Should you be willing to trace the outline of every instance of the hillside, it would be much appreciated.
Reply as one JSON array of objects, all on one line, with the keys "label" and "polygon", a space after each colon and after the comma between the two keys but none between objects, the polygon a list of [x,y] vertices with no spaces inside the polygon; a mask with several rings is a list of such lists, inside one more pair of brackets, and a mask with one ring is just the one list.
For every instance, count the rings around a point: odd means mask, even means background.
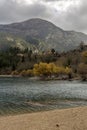
[{"label": "hillside", "polygon": [[71,51],[60,53],[57,52],[53,49],[49,51],[35,53],[31,50],[22,51],[17,48],[11,48],[7,51],[3,52],[0,52],[0,75],[10,75],[8,74],[15,76],[15,75],[20,76],[26,76],[30,77],[34,76],[38,76],[45,79],[49,78],[47,79],[53,78],[53,77],[57,79],[74,79],[72,78],[78,79],[87,80],[87,45],[83,45],[85,46],[79,46],[79,48]]},{"label": "hillside", "polygon": [[10,24],[8,25],[0,25],[0,50],[4,50],[8,48],[9,47],[18,47],[22,49],[27,48],[25,47],[32,48],[33,50],[37,49],[43,51],[43,50],[47,50],[53,48],[60,52],[69,50],[74,49],[83,41],[86,43],[87,43],[87,35],[84,34],[79,32],[71,31],[65,31],[62,29],[47,21],[40,19],[31,19],[23,22]]}]

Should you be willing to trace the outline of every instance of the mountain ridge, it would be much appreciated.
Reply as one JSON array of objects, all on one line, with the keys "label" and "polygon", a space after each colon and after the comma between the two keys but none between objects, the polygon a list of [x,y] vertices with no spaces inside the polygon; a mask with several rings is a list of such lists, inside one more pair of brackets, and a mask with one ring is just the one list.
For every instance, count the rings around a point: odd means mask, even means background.
[{"label": "mountain ridge", "polygon": [[[0,49],[3,45],[3,49],[5,47],[6,49],[6,38],[11,40],[12,39],[13,39],[14,43],[8,45],[11,46],[17,46],[15,45],[20,43],[17,43],[18,39],[21,39],[20,45],[21,45],[21,41],[25,49],[26,47],[30,48],[35,49],[35,48],[42,51],[45,50],[53,48],[60,52],[65,51],[71,50],[76,48],[80,45],[81,41],[85,41],[83,42],[87,43],[87,35],[81,32],[71,31],[67,31],[62,29],[58,27],[52,23],[46,20],[41,19],[37,18],[35,18],[21,22],[14,23],[5,25],[0,25]],[[3,35],[3,39],[2,37],[1,35]],[[8,39],[7,42],[8,43],[9,43]],[[4,44],[5,41],[5,46]],[[13,41],[9,41],[11,42]],[[19,47],[20,49],[20,46]]]}]

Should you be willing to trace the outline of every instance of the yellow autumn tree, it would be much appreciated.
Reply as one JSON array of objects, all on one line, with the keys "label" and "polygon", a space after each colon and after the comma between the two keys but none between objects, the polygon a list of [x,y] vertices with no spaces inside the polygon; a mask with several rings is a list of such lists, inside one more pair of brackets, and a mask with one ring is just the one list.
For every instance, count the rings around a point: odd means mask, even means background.
[{"label": "yellow autumn tree", "polygon": [[69,79],[73,78],[72,77],[72,69],[68,67],[65,68],[65,73],[67,74]]},{"label": "yellow autumn tree", "polygon": [[55,75],[59,76],[57,75],[67,74],[67,75],[71,74],[71,69],[67,67],[68,68],[60,67],[62,66],[57,66],[53,63],[49,63],[48,65],[48,63],[44,63],[40,62],[39,64],[35,64],[33,70],[34,75],[37,76],[50,76]]},{"label": "yellow autumn tree", "polygon": [[53,68],[56,66],[54,65],[56,64],[52,63],[47,64],[49,63],[44,63],[40,62],[39,64],[35,64],[33,69],[34,75],[41,76],[47,76],[53,74]]},{"label": "yellow autumn tree", "polygon": [[82,52],[82,56],[85,57],[87,57],[87,51],[83,51],[85,52]]},{"label": "yellow autumn tree", "polygon": [[72,69],[68,67],[65,68],[65,73],[67,74],[71,74],[72,73]]},{"label": "yellow autumn tree", "polygon": [[83,80],[87,80],[87,64],[81,63],[80,63],[78,67],[78,73],[81,75],[82,79]]},{"label": "yellow autumn tree", "polygon": [[85,52],[82,52],[82,61],[87,64],[87,51],[83,51]]}]

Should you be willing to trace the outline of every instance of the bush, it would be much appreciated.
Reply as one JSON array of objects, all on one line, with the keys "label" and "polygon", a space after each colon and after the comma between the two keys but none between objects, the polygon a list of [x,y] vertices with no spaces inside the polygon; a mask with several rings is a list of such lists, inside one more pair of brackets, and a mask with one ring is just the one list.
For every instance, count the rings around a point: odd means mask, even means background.
[{"label": "bush", "polygon": [[35,76],[46,76],[59,75],[63,74],[65,75],[69,75],[73,72],[72,71],[69,67],[64,68],[64,67],[57,66],[53,63],[48,63],[50,64],[46,63],[42,63],[42,62],[38,64],[35,64],[33,70]]}]

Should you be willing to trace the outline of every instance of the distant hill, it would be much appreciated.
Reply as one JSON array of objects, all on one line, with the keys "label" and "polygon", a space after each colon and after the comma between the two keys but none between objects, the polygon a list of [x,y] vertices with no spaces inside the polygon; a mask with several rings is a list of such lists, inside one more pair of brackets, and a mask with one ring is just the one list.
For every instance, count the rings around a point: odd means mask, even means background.
[{"label": "distant hill", "polygon": [[81,41],[85,41],[83,42],[87,43],[87,35],[83,33],[79,32],[71,31],[64,31],[64,30],[45,20],[40,19],[36,18],[38,19],[31,19],[23,22],[10,24],[6,25],[0,25],[0,50],[5,50],[10,47],[20,47],[18,48],[23,49],[27,47],[33,49],[37,49],[43,51],[43,50],[47,50],[53,48],[57,50],[58,51],[63,52],[61,51],[66,51],[77,48],[81,42]]}]

